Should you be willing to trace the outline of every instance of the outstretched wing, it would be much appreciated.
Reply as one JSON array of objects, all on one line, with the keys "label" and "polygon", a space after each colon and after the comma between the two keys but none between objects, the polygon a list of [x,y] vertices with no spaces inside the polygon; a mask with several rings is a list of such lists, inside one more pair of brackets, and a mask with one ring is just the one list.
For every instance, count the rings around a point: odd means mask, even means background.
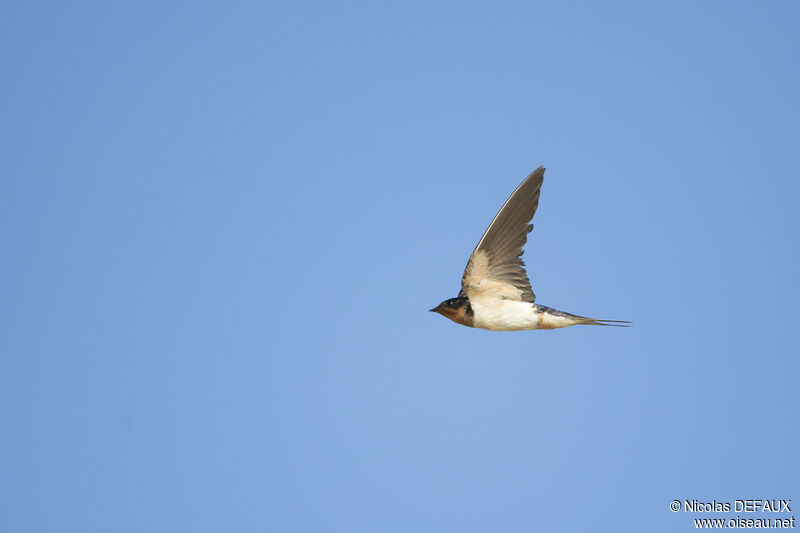
[{"label": "outstretched wing", "polygon": [[465,295],[471,299],[491,297],[534,303],[535,298],[521,258],[528,233],[534,228],[530,223],[537,209],[545,167],[539,167],[524,180],[507,200],[489,226],[470,257],[462,278],[461,296]]}]

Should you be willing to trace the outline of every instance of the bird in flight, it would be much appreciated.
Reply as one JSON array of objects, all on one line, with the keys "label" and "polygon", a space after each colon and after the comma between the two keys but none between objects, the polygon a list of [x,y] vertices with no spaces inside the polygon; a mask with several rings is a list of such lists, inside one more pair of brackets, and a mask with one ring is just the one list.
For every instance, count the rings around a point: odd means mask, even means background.
[{"label": "bird in flight", "polygon": [[545,167],[539,167],[522,182],[507,200],[493,220],[472,253],[462,277],[462,287],[457,297],[443,301],[431,310],[461,325],[497,331],[507,331],[561,328],[579,324],[627,327],[628,321],[596,319],[575,315],[537,304],[521,258],[528,233],[534,228],[530,223],[537,209]]}]

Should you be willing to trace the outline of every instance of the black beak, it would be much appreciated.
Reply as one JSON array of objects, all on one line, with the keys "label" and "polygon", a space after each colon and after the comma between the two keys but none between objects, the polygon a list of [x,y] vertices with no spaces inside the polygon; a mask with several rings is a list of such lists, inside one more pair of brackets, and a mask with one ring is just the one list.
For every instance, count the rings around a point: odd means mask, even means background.
[{"label": "black beak", "polygon": [[430,311],[428,312],[437,312],[439,308],[439,306],[436,307],[428,310]]}]

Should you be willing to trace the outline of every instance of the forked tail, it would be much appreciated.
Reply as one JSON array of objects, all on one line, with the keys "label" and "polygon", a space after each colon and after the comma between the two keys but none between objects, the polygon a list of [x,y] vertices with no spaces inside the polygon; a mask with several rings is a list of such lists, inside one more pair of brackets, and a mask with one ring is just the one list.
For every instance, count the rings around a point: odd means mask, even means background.
[{"label": "forked tail", "polygon": [[603,326],[626,327],[630,327],[631,322],[629,321],[614,320],[602,319],[595,319],[583,317],[576,317],[583,320],[579,324],[594,325]]},{"label": "forked tail", "polygon": [[630,327],[631,322],[627,321],[603,319],[597,319],[576,315],[562,311],[537,304],[534,304],[538,311],[542,313],[542,319],[540,323],[540,329],[551,329],[576,325],[592,325],[622,327]]}]

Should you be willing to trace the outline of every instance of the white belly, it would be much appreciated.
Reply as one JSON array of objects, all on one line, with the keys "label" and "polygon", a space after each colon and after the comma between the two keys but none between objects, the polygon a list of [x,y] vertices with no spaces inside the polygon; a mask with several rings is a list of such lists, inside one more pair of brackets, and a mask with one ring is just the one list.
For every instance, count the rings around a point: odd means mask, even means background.
[{"label": "white belly", "polygon": [[540,324],[540,315],[533,304],[514,300],[492,299],[483,301],[479,300],[470,302],[474,313],[474,327],[490,330],[503,331],[528,330],[538,329]]}]

